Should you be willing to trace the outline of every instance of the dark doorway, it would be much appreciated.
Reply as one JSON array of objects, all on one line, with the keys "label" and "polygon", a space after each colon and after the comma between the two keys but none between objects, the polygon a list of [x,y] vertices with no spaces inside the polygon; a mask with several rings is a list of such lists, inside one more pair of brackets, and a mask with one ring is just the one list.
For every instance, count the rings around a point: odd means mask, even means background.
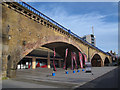
[{"label": "dark doorway", "polygon": [[104,66],[109,66],[110,63],[108,58],[106,57],[104,62]]},{"label": "dark doorway", "polygon": [[101,67],[102,63],[101,65],[102,61],[102,60],[100,56],[101,55],[95,54],[92,59],[91,61],[92,67]]}]

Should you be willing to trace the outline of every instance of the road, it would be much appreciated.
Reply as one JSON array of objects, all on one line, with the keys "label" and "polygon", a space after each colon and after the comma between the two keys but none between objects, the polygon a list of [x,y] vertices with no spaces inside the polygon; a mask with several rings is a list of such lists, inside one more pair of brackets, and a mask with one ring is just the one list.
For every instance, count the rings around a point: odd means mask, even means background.
[{"label": "road", "polygon": [[100,77],[93,80],[89,82],[88,82],[85,84],[81,86],[74,90],[76,90],[82,88],[118,88],[119,85],[117,84],[120,84],[120,78],[117,77],[120,76],[120,67],[118,68],[117,68]]}]

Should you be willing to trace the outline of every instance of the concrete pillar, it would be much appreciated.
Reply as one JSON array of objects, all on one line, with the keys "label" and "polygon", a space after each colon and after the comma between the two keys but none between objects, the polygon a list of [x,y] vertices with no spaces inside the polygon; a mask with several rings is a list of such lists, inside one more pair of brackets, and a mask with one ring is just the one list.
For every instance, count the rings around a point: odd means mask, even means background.
[{"label": "concrete pillar", "polygon": [[50,67],[50,52],[48,52],[48,57],[47,64],[49,65],[47,65],[49,69]]},{"label": "concrete pillar", "polygon": [[61,60],[59,60],[59,68],[61,68]]},{"label": "concrete pillar", "polygon": [[36,69],[36,57],[33,57],[32,60],[32,69]]}]

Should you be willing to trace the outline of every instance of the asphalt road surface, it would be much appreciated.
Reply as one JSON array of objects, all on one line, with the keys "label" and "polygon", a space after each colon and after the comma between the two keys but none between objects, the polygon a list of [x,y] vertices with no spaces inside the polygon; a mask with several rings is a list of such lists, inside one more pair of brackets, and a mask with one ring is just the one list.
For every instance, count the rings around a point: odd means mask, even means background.
[{"label": "asphalt road surface", "polygon": [[76,90],[82,88],[119,88],[120,90],[119,86],[120,82],[120,78],[117,77],[120,76],[120,67],[119,67],[115,69],[102,76],[91,81],[86,83],[86,84],[83,85],[77,88]]}]

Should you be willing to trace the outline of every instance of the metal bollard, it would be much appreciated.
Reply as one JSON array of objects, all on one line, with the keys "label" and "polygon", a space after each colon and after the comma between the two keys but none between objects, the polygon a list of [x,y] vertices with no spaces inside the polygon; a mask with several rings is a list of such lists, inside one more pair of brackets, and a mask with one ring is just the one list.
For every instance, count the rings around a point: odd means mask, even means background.
[{"label": "metal bollard", "polygon": [[77,72],[80,72],[80,70],[77,70]]},{"label": "metal bollard", "polygon": [[73,73],[75,73],[75,70],[73,70]]}]

